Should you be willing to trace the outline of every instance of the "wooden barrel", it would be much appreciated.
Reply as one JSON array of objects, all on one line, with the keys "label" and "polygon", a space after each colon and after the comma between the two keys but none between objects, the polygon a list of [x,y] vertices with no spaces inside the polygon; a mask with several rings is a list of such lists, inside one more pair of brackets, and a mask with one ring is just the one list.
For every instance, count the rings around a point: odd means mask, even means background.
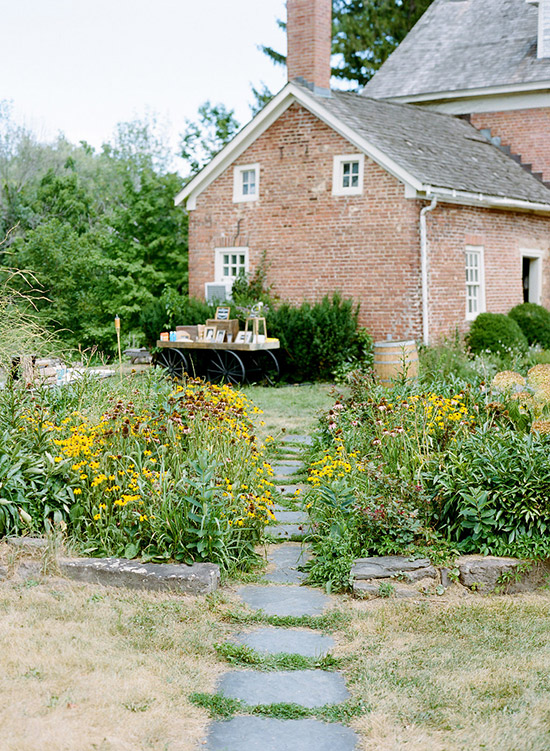
[{"label": "wooden barrel", "polygon": [[390,386],[393,381],[400,380],[404,378],[412,378],[418,376],[418,354],[415,340],[407,341],[383,341],[374,343],[374,369],[377,380],[383,385]]}]

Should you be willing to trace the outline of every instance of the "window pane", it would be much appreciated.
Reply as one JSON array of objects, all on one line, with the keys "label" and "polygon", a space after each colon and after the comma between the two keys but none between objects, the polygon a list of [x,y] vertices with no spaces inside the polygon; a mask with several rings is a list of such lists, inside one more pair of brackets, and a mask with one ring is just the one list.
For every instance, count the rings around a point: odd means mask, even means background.
[{"label": "window pane", "polygon": [[229,260],[230,257],[229,254],[224,254],[223,257],[223,263],[225,264],[229,264],[230,261]]},{"label": "window pane", "polygon": [[243,195],[254,195],[256,192],[256,179],[255,170],[243,170],[242,175],[242,189]]},{"label": "window pane", "polygon": [[229,266],[225,265],[223,267],[223,276],[227,277],[228,275],[229,277]]},{"label": "window pane", "polygon": [[350,161],[348,162],[342,162],[342,188],[359,187],[359,161]]}]

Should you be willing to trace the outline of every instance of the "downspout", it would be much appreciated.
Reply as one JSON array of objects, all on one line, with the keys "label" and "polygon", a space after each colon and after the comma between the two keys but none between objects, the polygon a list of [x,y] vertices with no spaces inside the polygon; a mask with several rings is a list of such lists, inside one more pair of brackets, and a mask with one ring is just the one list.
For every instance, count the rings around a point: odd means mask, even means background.
[{"label": "downspout", "polygon": [[426,214],[434,209],[437,204],[437,197],[434,196],[430,205],[422,208],[420,212],[420,228],[421,250],[421,275],[422,297],[423,344],[428,346],[429,340],[429,327],[428,312],[429,314],[428,285],[427,230],[426,221]]}]

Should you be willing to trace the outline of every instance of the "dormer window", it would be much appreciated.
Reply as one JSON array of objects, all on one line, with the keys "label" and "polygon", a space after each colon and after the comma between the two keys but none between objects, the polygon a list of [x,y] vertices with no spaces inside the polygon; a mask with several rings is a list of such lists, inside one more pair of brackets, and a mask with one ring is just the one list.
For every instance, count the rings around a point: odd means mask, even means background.
[{"label": "dormer window", "polygon": [[333,195],[360,195],[363,191],[363,177],[364,155],[360,154],[355,154],[351,155],[334,156],[333,171]]},{"label": "dormer window", "polygon": [[234,167],[234,181],[233,202],[253,201],[258,200],[259,194],[259,177],[260,173],[259,164],[249,164]]},{"label": "dormer window", "polygon": [[538,28],[537,55],[538,58],[550,58],[550,0],[525,0],[529,4],[538,6]]}]

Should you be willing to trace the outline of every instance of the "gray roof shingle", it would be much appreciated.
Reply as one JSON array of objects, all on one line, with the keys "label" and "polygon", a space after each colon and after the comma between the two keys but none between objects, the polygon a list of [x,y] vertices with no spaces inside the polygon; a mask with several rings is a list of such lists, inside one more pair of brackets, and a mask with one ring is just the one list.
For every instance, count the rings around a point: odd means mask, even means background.
[{"label": "gray roof shingle", "polygon": [[387,98],[519,84],[535,83],[550,80],[550,58],[537,58],[537,39],[538,7],[521,0],[435,0],[403,41],[366,86],[363,92],[368,97]]},{"label": "gray roof shingle", "polygon": [[309,96],[314,96],[319,104],[418,180],[431,186],[541,203],[550,205],[550,190],[490,142],[465,120],[413,105],[391,103],[348,92],[333,91],[330,97],[319,96],[308,91]]}]

